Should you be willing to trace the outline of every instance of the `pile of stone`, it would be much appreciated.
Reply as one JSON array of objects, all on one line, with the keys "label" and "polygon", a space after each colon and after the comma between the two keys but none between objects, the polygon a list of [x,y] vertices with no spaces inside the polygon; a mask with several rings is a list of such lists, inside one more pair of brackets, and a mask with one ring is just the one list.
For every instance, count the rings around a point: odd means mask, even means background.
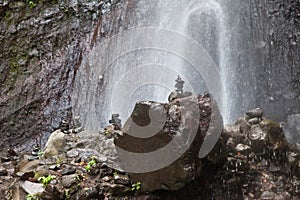
[{"label": "pile of stone", "polygon": [[228,200],[226,199],[238,200],[242,199],[247,200],[257,199],[262,200],[296,200],[300,199],[300,148],[296,145],[289,144],[286,140],[280,124],[264,117],[261,109],[257,108],[246,112],[245,116],[238,119],[236,123],[224,127],[223,132],[218,142],[208,156],[202,159],[202,175],[179,190],[170,192],[166,191],[162,192],[155,192],[148,196],[154,199],[209,199]]},{"label": "pile of stone", "polygon": [[[299,151],[296,147],[288,143],[285,138],[282,128],[279,123],[273,121],[263,117],[262,109],[258,108],[246,112],[246,116],[241,118],[233,125],[225,126],[222,137],[223,144],[226,144],[224,161],[217,164],[218,168],[214,167],[215,171],[212,179],[214,182],[210,183],[214,189],[210,191],[212,196],[220,196],[225,195],[225,199],[274,199],[278,200],[293,199],[299,199],[300,195],[299,184],[300,156]],[[207,163],[214,163],[207,156]]]},{"label": "pile of stone", "polygon": [[[245,116],[237,120],[235,124],[222,127],[222,119],[215,102],[207,95],[192,95],[174,99],[167,104],[145,101],[137,103],[130,118],[126,121],[123,128],[117,114],[113,114],[110,124],[101,133],[83,130],[81,126],[70,126],[67,121],[63,121],[60,129],[52,133],[46,145],[43,149],[35,145],[30,154],[19,155],[11,149],[1,158],[0,169],[0,199],[25,199],[25,197],[45,200],[76,199],[86,200],[91,199],[219,199],[256,199],[273,200],[300,199],[300,157],[299,150],[296,145],[292,145],[287,142],[280,124],[264,117],[262,110],[258,108],[247,112]],[[185,152],[174,162],[155,171],[143,172],[138,173],[128,170],[128,164],[120,151],[120,148],[129,152],[148,153],[161,148],[173,141],[172,150],[162,156],[174,156],[184,145],[184,141],[191,131],[196,131],[195,137]],[[199,151],[207,136],[218,134],[218,130],[222,131],[215,146],[206,157],[199,159]],[[140,128],[146,127],[152,123],[159,125],[163,124],[156,134],[150,137],[132,137],[136,134],[142,134],[137,136],[147,136],[147,129],[141,132]],[[148,160],[144,162],[145,166],[154,164]],[[141,166],[136,162],[131,160],[131,164]]]},{"label": "pile of stone", "polygon": [[[211,98],[199,95],[190,95],[192,96],[177,99],[167,104],[152,102],[138,102],[130,118],[122,129],[118,114],[113,114],[108,127],[102,132],[83,131],[81,127],[72,127],[64,120],[61,124],[61,128],[51,134],[47,143],[42,151],[37,148],[33,148],[32,154],[18,157],[15,169],[11,169],[11,182],[7,187],[4,199],[21,199],[28,195],[32,195],[42,199],[111,199],[121,197],[133,198],[135,196],[159,190],[178,190],[201,175],[202,165],[198,153],[208,128],[211,119],[219,119],[218,123],[222,126],[222,120],[217,108],[217,117],[212,114],[212,107],[217,105]],[[166,120],[165,124],[155,138],[143,140],[140,144],[136,143],[135,148],[139,151],[146,151],[158,145],[164,145],[174,139],[178,142],[172,146],[174,155],[182,145],[182,137],[188,136],[189,131],[194,130],[196,135],[188,150],[173,163],[160,170],[148,173],[127,173],[123,165],[124,161],[120,157],[116,147],[134,148],[133,142],[127,143],[129,133],[134,130],[133,121],[139,124],[148,123],[150,109],[155,118],[161,115],[161,110],[166,113]],[[51,178],[46,186],[42,181]],[[195,108],[199,109],[198,116],[194,114]],[[182,112],[185,108],[189,112]]]},{"label": "pile of stone", "polygon": [[[85,200],[110,198],[112,196],[116,197],[120,195],[133,195],[135,191],[132,191],[132,183],[127,174],[118,166],[117,153],[113,146],[113,139],[108,139],[105,135],[89,131],[84,131],[73,133],[72,130],[60,129],[52,133],[43,151],[38,152],[38,158],[34,159],[36,156],[36,148],[32,149],[34,154],[30,155],[3,157],[0,170],[1,180],[7,180],[3,186],[3,193],[0,199],[23,199],[28,195],[38,199],[87,199]],[[43,183],[43,179],[50,179],[48,183]]]}]

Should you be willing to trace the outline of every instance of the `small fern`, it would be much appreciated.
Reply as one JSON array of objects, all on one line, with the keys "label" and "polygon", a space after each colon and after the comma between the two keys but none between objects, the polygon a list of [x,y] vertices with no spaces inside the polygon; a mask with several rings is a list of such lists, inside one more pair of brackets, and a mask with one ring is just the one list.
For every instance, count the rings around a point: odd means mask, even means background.
[{"label": "small fern", "polygon": [[91,161],[89,161],[85,168],[87,171],[90,171],[91,167],[96,164],[96,159],[95,161],[96,156],[92,156],[91,159]]},{"label": "small fern", "polygon": [[26,200],[40,200],[40,199],[38,195],[39,194],[27,194],[26,196]]},{"label": "small fern", "polygon": [[43,185],[45,187],[55,178],[57,177],[53,175],[50,175],[46,177],[43,176],[38,179],[38,181],[40,181]]},{"label": "small fern", "polygon": [[136,190],[136,191],[140,190],[141,186],[141,182],[137,182],[137,183],[132,184],[132,189],[131,187],[132,191]]}]

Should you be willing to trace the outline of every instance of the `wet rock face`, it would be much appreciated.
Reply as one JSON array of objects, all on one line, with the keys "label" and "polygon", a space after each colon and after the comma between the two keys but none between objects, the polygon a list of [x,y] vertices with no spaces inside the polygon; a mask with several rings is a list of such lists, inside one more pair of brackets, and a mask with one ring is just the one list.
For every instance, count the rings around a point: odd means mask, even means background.
[{"label": "wet rock face", "polygon": [[[113,16],[112,12],[115,8],[115,4],[120,2],[115,0],[113,4],[110,0],[74,1],[61,1],[0,1],[0,40],[1,44],[0,49],[0,110],[1,114],[0,119],[0,149],[8,149],[9,145],[19,150],[28,150],[36,143],[43,143],[39,145],[44,146],[51,132],[59,127],[59,123],[62,118],[71,119],[71,104],[70,94],[78,66],[81,61],[83,51],[88,50],[91,44],[94,28],[98,29],[102,24],[107,24],[114,23],[109,19]],[[102,36],[96,34],[94,39],[98,39]],[[34,121],[35,125],[31,126]]]},{"label": "wet rock face", "polygon": [[283,125],[284,130],[288,141],[292,143],[300,143],[300,134],[299,136],[300,130],[300,113],[297,114],[289,115],[287,119],[287,123]]},{"label": "wet rock face", "polygon": [[[180,153],[180,149],[184,148],[187,141],[186,138],[191,137],[191,132],[195,131],[195,137],[190,146],[187,147],[187,151],[181,153],[175,161],[153,171],[142,172],[138,173],[133,172],[129,175],[134,182],[142,182],[141,192],[150,192],[158,190],[177,190],[183,187],[189,182],[202,175],[202,164],[198,154],[204,138],[210,125],[211,120],[215,120],[214,123],[222,125],[222,120],[218,111],[213,115],[219,115],[218,117],[212,115],[212,106],[216,109],[216,104],[211,98],[199,95],[199,96],[192,95],[188,97],[176,99],[167,104],[152,102],[138,102],[135,107],[130,118],[125,124],[123,130],[123,135],[118,136],[115,140],[115,145],[124,150],[130,152],[145,154],[158,151],[172,142],[172,147],[171,152],[166,152],[162,151],[163,156],[171,157]],[[130,164],[138,170],[143,167],[147,168],[149,166],[165,162],[159,158],[152,158],[151,156],[149,160],[144,160],[142,165],[135,160],[131,160]],[[121,160],[127,164],[126,155]],[[210,134],[218,134],[213,132]]]},{"label": "wet rock face", "polygon": [[[300,84],[299,79],[300,75],[299,60],[299,47],[300,35],[299,33],[300,19],[299,15],[300,11],[300,2],[295,0],[276,0],[272,1],[233,1],[234,5],[229,3],[228,12],[235,16],[230,19],[232,24],[237,28],[233,33],[232,44],[238,49],[232,52],[234,56],[239,55],[241,59],[234,59],[232,64],[233,70],[236,74],[236,80],[230,80],[237,93],[232,92],[231,98],[235,96],[236,105],[241,105],[233,109],[233,120],[242,115],[245,110],[254,107],[258,106],[262,107],[267,115],[271,118],[278,121],[286,121],[288,115],[298,113],[300,108],[299,100],[300,96]],[[237,16],[233,12],[236,7],[239,14]],[[245,96],[238,95],[242,92]]]}]

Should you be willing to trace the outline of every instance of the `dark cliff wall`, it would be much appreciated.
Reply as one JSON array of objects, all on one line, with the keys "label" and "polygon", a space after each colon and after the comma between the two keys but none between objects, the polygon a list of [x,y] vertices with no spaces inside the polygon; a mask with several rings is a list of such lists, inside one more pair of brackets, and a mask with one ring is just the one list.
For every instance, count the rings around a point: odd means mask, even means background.
[{"label": "dark cliff wall", "polygon": [[231,52],[233,67],[235,72],[231,82],[231,87],[233,102],[236,98],[232,119],[234,120],[246,110],[255,107],[262,107],[267,115],[276,120],[285,121],[287,115],[300,112],[300,51],[299,47],[300,37],[300,2],[295,0],[264,0],[244,1],[232,0],[233,8],[227,8],[231,13],[231,24],[233,28],[233,35],[231,39],[231,44],[234,50]]},{"label": "dark cliff wall", "polygon": [[62,118],[72,118],[70,95],[78,66],[79,66],[82,58],[82,53],[88,51],[92,46],[94,31],[100,29],[103,35],[107,34],[116,28],[112,27],[116,22],[110,19],[114,14],[114,10],[126,10],[119,8],[121,1],[114,1],[114,5],[107,1],[53,1],[49,0],[39,1],[27,1],[0,1],[0,85],[0,145],[2,149],[12,146],[20,150],[28,150],[35,143],[40,143],[44,144],[51,131],[58,127]]}]

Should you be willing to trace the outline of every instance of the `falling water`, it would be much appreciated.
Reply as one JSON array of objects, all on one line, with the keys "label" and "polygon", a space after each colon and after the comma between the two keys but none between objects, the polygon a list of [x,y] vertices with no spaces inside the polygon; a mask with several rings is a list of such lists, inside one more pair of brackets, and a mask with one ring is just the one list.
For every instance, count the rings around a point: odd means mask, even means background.
[{"label": "falling water", "polygon": [[[219,77],[209,77],[220,83],[226,83],[226,71],[228,64],[225,58],[227,49],[225,22],[221,6],[217,1],[209,0],[188,0],[176,1],[166,0],[144,1],[138,1],[135,9],[136,13],[133,19],[131,30],[138,30],[138,32],[132,32],[131,38],[122,33],[115,38],[97,45],[85,58],[77,74],[73,96],[74,101],[73,110],[75,114],[80,115],[86,128],[96,130],[106,125],[111,113],[120,113],[122,121],[126,120],[132,111],[135,102],[142,100],[149,100],[166,102],[169,94],[174,88],[175,80],[178,74],[182,76],[186,83],[184,89],[198,93],[211,92],[204,77],[189,60],[177,53],[161,48],[138,48],[134,49],[122,47],[126,44],[132,46],[138,46],[141,40],[149,40],[152,46],[159,45],[165,41],[168,45],[169,34],[161,35],[163,29],[168,31],[177,38],[185,39],[171,41],[170,45],[184,56],[189,54],[195,49],[190,49],[186,41],[192,41],[203,49],[203,53],[199,52],[199,57],[204,56],[214,64],[219,72]],[[216,98],[226,122],[229,115],[226,94],[221,87],[217,94],[213,94]],[[143,32],[144,36],[140,38],[139,29],[146,27],[152,27],[153,32]],[[123,41],[118,39],[123,37]]]},{"label": "falling water", "polygon": [[[226,36],[226,29],[224,15],[220,4],[215,1],[211,0],[193,0],[189,2],[189,3],[183,15],[180,25],[177,30],[190,37],[202,46],[208,54],[213,60],[218,68],[221,77],[218,81],[222,81],[223,87],[226,83],[228,61],[226,61],[226,50],[228,43]],[[228,100],[227,102],[227,94],[224,87],[224,90],[219,91],[221,94],[221,99],[217,99],[219,105],[224,119],[225,123],[229,121],[229,115],[230,105]],[[203,82],[202,83],[195,77],[195,84],[200,85],[201,89],[202,94],[204,90],[209,90]]]}]

